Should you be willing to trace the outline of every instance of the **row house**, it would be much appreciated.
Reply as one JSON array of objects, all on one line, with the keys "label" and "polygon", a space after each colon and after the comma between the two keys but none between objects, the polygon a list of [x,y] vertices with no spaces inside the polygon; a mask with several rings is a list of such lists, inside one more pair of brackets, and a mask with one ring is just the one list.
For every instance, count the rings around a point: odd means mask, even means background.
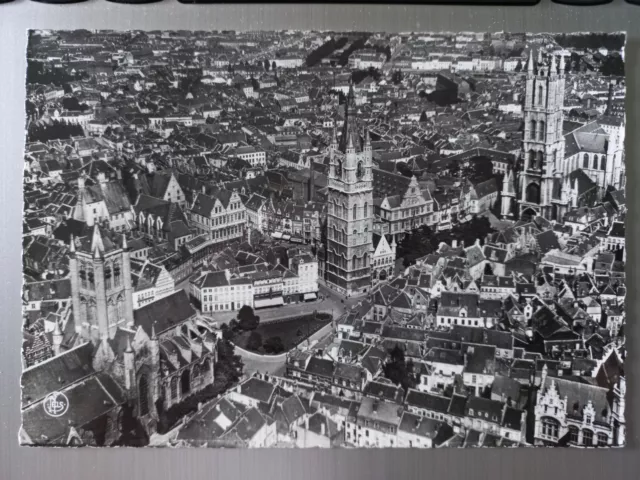
[{"label": "row house", "polygon": [[251,279],[239,277],[233,278],[228,270],[223,271],[209,272],[202,272],[198,278],[190,280],[189,289],[191,297],[201,305],[201,309],[203,313],[207,313],[223,311],[232,311],[239,310],[243,305],[254,307],[254,292],[253,283]]},{"label": "row house", "polygon": [[318,357],[311,354],[293,350],[287,357],[286,364],[286,377],[296,381],[299,386],[305,386],[312,389],[316,392],[327,393],[340,397],[358,400],[362,398],[362,393],[372,374],[360,365],[337,362],[331,359]]},{"label": "row house", "polygon": [[244,238],[247,222],[246,209],[237,191],[217,190],[210,196],[203,193],[198,193],[191,206],[190,215],[191,221],[198,234],[204,234],[209,239],[217,243],[227,242]]},{"label": "row house", "polygon": [[495,299],[502,300],[516,293],[515,281],[514,281],[513,277],[505,276],[483,275],[480,285],[480,297],[483,299]]},{"label": "row house", "polygon": [[381,197],[374,199],[374,212],[380,220],[389,225],[384,227],[384,230],[394,235],[402,235],[423,225],[432,225],[434,216],[432,214],[434,210],[434,203],[428,190],[422,190],[415,177],[412,177],[411,181],[403,194]]},{"label": "row house", "polygon": [[441,294],[439,303],[437,307],[436,321],[438,327],[450,327],[456,325],[491,328],[498,321],[501,316],[502,303],[498,300],[486,300],[476,293],[445,292]]},{"label": "row house", "polygon": [[175,291],[175,281],[163,265],[156,265],[146,260],[143,261],[132,259],[131,266],[133,293],[133,305],[134,311],[146,305],[173,294]]}]

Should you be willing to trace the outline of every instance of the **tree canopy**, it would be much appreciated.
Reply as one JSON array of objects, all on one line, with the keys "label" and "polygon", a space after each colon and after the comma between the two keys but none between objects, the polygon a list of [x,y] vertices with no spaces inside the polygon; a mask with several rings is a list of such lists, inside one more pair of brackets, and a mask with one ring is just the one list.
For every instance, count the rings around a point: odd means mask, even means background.
[{"label": "tree canopy", "polygon": [[410,360],[406,362],[404,351],[397,344],[387,352],[389,357],[384,365],[383,370],[385,377],[397,385],[401,385],[405,391],[416,386],[417,383],[414,372],[414,363]]},{"label": "tree canopy", "polygon": [[83,136],[84,134],[82,127],[78,125],[70,124],[63,122],[55,121],[48,125],[32,124],[28,131],[28,141],[31,142],[37,142],[35,141],[45,142],[49,140],[62,139],[67,139],[73,136]]},{"label": "tree canopy", "polygon": [[279,354],[285,350],[284,344],[280,336],[269,337],[264,343],[263,346],[265,352],[269,354]]},{"label": "tree canopy", "polygon": [[345,46],[348,40],[347,37],[341,37],[336,40],[333,37],[315,49],[310,52],[306,58],[305,63],[307,67],[312,67],[318,64],[322,59],[327,57],[337,50]]},{"label": "tree canopy", "polygon": [[621,56],[617,54],[611,54],[606,57],[600,68],[600,72],[605,76],[625,76],[625,66]]},{"label": "tree canopy", "polygon": [[423,257],[436,251],[442,242],[449,244],[455,239],[459,244],[463,241],[465,246],[470,246],[475,243],[476,239],[483,239],[488,235],[495,232],[488,219],[484,217],[474,217],[467,222],[454,225],[450,230],[439,232],[435,232],[425,225],[424,225],[404,236],[397,246],[397,258],[403,258],[403,263],[405,267],[414,264],[417,259]]},{"label": "tree canopy", "polygon": [[237,316],[238,320],[238,327],[243,330],[254,330],[258,327],[259,323],[259,317],[255,315],[253,310],[250,306],[244,305],[239,311]]}]

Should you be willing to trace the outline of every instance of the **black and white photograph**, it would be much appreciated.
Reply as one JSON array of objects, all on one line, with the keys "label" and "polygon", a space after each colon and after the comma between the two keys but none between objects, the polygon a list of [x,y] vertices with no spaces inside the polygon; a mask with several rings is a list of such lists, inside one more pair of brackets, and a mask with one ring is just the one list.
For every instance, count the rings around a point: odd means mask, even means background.
[{"label": "black and white photograph", "polygon": [[561,447],[602,449],[626,446],[625,219],[625,33],[544,33],[303,31],[29,30],[26,61],[25,131],[22,233],[22,352],[20,445],[62,447],[379,448]]}]

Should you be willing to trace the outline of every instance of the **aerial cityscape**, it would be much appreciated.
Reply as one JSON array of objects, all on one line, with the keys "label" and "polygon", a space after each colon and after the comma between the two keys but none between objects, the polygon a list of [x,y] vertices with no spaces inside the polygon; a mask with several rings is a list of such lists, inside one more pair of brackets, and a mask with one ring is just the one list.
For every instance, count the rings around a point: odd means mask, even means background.
[{"label": "aerial cityscape", "polygon": [[395,33],[287,31],[242,32],[33,30],[28,38],[26,83],[26,144],[24,153],[21,444],[30,446],[281,448],[618,447],[625,446],[625,212],[625,34]]}]

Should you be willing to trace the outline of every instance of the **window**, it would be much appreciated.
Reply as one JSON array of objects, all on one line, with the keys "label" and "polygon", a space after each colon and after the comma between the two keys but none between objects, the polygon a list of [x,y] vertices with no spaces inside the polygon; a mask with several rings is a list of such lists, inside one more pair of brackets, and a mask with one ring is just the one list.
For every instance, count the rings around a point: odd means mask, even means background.
[{"label": "window", "polygon": [[593,431],[587,429],[583,429],[583,445],[588,446],[589,446],[593,445]]},{"label": "window", "polygon": [[597,434],[597,442],[598,446],[607,446],[608,442],[608,437],[606,434],[606,433],[601,432]]},{"label": "window", "polygon": [[539,85],[538,88],[538,105],[543,106],[544,106],[544,91],[542,85]]},{"label": "window", "polygon": [[545,138],[546,133],[545,128],[545,123],[544,121],[540,121],[538,124],[538,139],[539,141],[543,141]]},{"label": "window", "polygon": [[559,432],[559,422],[555,419],[548,417],[542,418],[542,431],[543,435],[556,439],[558,438]]},{"label": "window", "polygon": [[569,440],[571,443],[578,444],[579,440],[579,430],[578,428],[574,426],[570,426],[569,429]]},{"label": "window", "polygon": [[138,393],[139,397],[139,406],[140,416],[148,415],[149,411],[149,392],[147,376],[143,375],[140,379],[139,384],[139,389]]},{"label": "window", "polygon": [[587,169],[588,168],[588,164],[589,158],[587,153],[584,153],[583,156],[583,168]]},{"label": "window", "polygon": [[177,388],[178,382],[176,377],[174,377],[171,379],[170,386],[170,390],[172,400],[177,398]]}]

